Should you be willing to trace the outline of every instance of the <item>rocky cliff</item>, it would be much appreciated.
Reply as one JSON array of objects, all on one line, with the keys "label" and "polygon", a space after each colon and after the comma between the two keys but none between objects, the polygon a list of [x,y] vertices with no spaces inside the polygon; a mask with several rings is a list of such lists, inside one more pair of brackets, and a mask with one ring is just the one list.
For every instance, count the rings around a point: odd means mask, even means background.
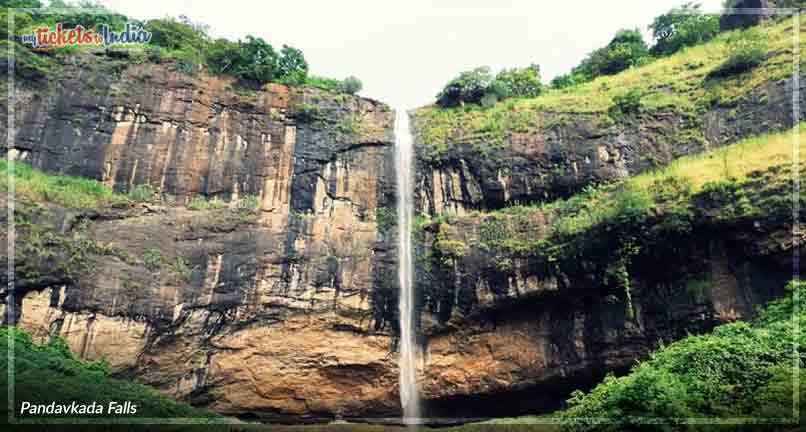
[{"label": "rocky cliff", "polygon": [[[151,190],[162,199],[155,203],[85,210],[17,199],[16,311],[5,318],[43,338],[58,333],[85,359],[106,358],[117,373],[131,376],[175,396],[229,414],[280,420],[385,413],[396,411],[396,367],[390,341],[394,303],[378,294],[395,264],[386,227],[394,200],[392,154],[392,114],[386,105],[370,100],[311,89],[270,85],[259,91],[243,90],[223,78],[185,76],[158,64],[133,65],[107,58],[70,57],[64,60],[54,82],[19,82],[15,113],[16,137],[8,155],[47,172],[92,178],[121,192]],[[45,257],[35,241],[43,236],[64,241],[60,248],[71,252]],[[242,205],[256,200],[256,212]],[[90,246],[78,253],[80,240]]]},{"label": "rocky cliff", "polygon": [[[117,374],[141,381],[192,404],[246,419],[289,422],[398,416],[396,234],[391,110],[380,102],[312,89],[270,85],[259,90],[246,90],[223,78],[184,75],[165,65],[131,64],[126,59],[63,57],[51,81],[20,80],[14,111],[15,135],[7,156],[47,172],[95,179],[123,194],[154,194],[158,199],[99,206],[58,202],[43,191],[15,198],[16,238],[1,237],[15,243],[14,291],[4,290],[5,321],[32,332],[40,340],[59,334],[85,360],[106,358]],[[613,189],[593,193],[587,186],[619,180],[761,133],[794,127],[791,77],[784,72],[729,84],[739,90],[682,111],[677,105],[687,101],[665,86],[638,111],[597,108],[565,110],[542,106],[508,112],[502,122],[473,126],[488,111],[453,120],[449,132],[434,126],[433,107],[413,113],[418,159],[417,287],[423,359],[419,373],[426,415],[455,419],[540,412],[556,408],[573,389],[590,387],[609,371],[623,371],[657,345],[723,322],[751,316],[755,306],[779,295],[791,274],[793,251],[800,250],[802,237],[793,238],[791,160],[784,157],[735,181],[688,190],[684,183],[653,182],[649,199]],[[610,216],[594,223],[573,218],[617,202]],[[681,73],[708,73],[701,65],[681,64]],[[559,199],[553,208],[538,204]]]}]

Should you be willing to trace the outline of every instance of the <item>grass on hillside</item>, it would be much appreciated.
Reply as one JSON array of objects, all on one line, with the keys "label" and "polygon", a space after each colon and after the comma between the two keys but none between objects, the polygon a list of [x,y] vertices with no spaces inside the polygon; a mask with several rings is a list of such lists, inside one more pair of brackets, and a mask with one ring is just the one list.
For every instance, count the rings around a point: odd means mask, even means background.
[{"label": "grass on hillside", "polygon": [[130,196],[116,192],[95,180],[79,177],[47,174],[24,163],[16,162],[11,164],[3,158],[0,162],[0,191],[9,192],[9,180],[14,179],[15,196],[36,202],[48,202],[71,208],[88,209],[96,209],[107,205],[124,204],[128,203],[132,200]]},{"label": "grass on hillside", "polygon": [[[605,280],[618,280],[627,293],[630,289],[629,267],[632,257],[641,251],[659,247],[657,239],[672,236],[685,236],[704,221],[714,225],[745,220],[790,218],[792,203],[791,186],[793,145],[806,129],[806,125],[802,124],[792,130],[755,137],[703,154],[681,158],[670,166],[616,183],[588,187],[571,198],[524,206],[513,206],[489,212],[474,212],[464,216],[442,215],[429,219],[421,215],[416,218],[412,231],[419,242],[431,242],[417,257],[420,270],[427,273],[436,265],[447,264],[471,254],[481,254],[501,272],[512,271],[520,258],[533,258],[543,263],[548,274],[557,270],[558,263],[575,260],[592,241],[607,242],[612,253],[604,275]],[[466,222],[475,227],[466,238],[457,237],[450,226]],[[427,232],[435,233],[430,239],[423,235]]]},{"label": "grass on hillside", "polygon": [[555,229],[563,234],[569,235],[581,232],[601,222],[612,219],[619,211],[632,204],[650,206],[660,198],[658,185],[676,183],[684,185],[687,194],[693,194],[701,191],[707,186],[717,185],[721,182],[742,183],[752,173],[762,171],[775,166],[791,167],[795,139],[801,137],[806,130],[806,124],[802,123],[790,131],[767,134],[747,139],[706,153],[679,158],[670,165],[655,171],[642,174],[619,183],[586,188],[583,192],[570,198],[542,204],[507,207],[491,214],[526,214],[537,211],[554,212],[557,216],[553,222]]},{"label": "grass on hillside", "polygon": [[[644,66],[629,69],[616,75],[598,77],[592,81],[561,90],[550,90],[535,98],[506,100],[488,108],[471,105],[455,108],[425,107],[414,112],[415,124],[420,141],[426,146],[426,157],[433,161],[439,161],[449,149],[451,142],[477,138],[500,145],[508,133],[535,133],[551,126],[550,122],[562,121],[562,113],[590,113],[600,118],[603,126],[614,122],[607,114],[618,98],[632,91],[640,94],[640,106],[643,111],[668,110],[694,114],[713,105],[732,106],[751,90],[764,83],[786,78],[792,75],[793,49],[793,19],[787,19],[762,28],[768,43],[768,55],[762,63],[745,73],[718,79],[708,77],[726,60],[730,39],[736,32],[727,32],[704,44],[687,48],[671,56],[658,59]],[[542,114],[548,112],[559,114],[559,119],[545,120]],[[806,17],[800,17],[800,27],[806,25]],[[804,55],[804,46],[800,45],[800,56]]]},{"label": "grass on hillside", "polygon": [[[48,344],[36,345],[28,334],[13,327],[0,327],[0,387],[8,388],[8,370],[10,349],[9,342],[13,338],[15,406],[18,411],[21,401],[36,403],[64,402],[69,403],[73,401],[89,403],[97,402],[107,406],[110,401],[130,401],[137,405],[137,414],[128,417],[147,418],[194,418],[201,422],[219,422],[223,420],[219,415],[209,411],[197,409],[160,394],[145,386],[129,381],[112,378],[104,361],[86,363],[75,358],[62,338],[55,338]],[[3,417],[7,417],[8,393],[4,391],[0,393],[0,409]],[[114,417],[106,415],[97,417]],[[91,420],[84,418],[82,422]]]}]

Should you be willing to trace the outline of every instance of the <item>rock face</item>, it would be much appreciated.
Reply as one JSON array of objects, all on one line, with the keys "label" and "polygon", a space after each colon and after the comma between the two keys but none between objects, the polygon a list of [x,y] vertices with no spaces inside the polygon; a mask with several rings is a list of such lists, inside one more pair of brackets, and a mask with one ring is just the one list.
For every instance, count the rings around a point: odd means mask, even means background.
[{"label": "rock face", "polygon": [[[743,101],[735,106],[716,106],[695,115],[672,109],[626,115],[616,122],[598,113],[536,112],[533,122],[541,126],[542,133],[509,133],[502,147],[489,154],[478,151],[478,144],[473,137],[449,139],[449,153],[436,164],[428,159],[421,134],[415,134],[418,152],[417,193],[416,202],[421,212],[427,214],[463,214],[475,210],[492,210],[511,205],[550,201],[559,197],[567,197],[579,191],[586,185],[616,180],[664,166],[682,156],[699,153],[750,136],[791,127],[794,113],[792,107],[793,79],[762,83],[744,97]],[[801,95],[799,119],[806,114],[806,99]],[[423,126],[415,113],[414,130]],[[799,80],[800,94],[804,89],[804,75]]]},{"label": "rock face", "polygon": [[[378,287],[396,263],[389,232],[378,227],[394,201],[392,153],[392,112],[383,103],[316,90],[270,85],[260,91],[233,90],[231,81],[208,77],[187,77],[159,65],[134,66],[78,57],[61,66],[60,79],[50,83],[21,84],[15,115],[17,135],[9,154],[47,172],[90,177],[125,193],[146,184],[163,198],[162,204],[91,212],[18,205],[20,214],[30,209],[38,230],[51,229],[68,239],[82,235],[96,244],[84,274],[69,276],[63,266],[37,262],[25,246],[31,233],[21,229],[17,257],[17,315],[6,318],[44,338],[51,334],[63,335],[75,351],[88,360],[105,357],[116,371],[130,375],[168,393],[225,413],[278,420],[393,413],[397,408],[396,367],[390,344],[392,312]],[[238,207],[247,200],[257,201],[258,211],[243,212]],[[26,259],[50,270],[26,273]]]},{"label": "rock face", "polygon": [[[106,358],[117,374],[138,380],[192,404],[246,419],[290,422],[399,416],[396,357],[397,307],[392,112],[378,101],[274,84],[258,91],[242,90],[223,78],[183,76],[164,65],[129,65],[122,61],[76,57],[64,62],[54,82],[20,83],[14,117],[17,134],[7,154],[48,172],[90,177],[125,193],[146,184],[163,198],[160,202],[80,211],[18,199],[14,291],[4,290],[5,318],[41,339],[58,334],[85,360]],[[757,224],[740,219],[711,224],[704,215],[695,231],[669,240],[666,248],[634,257],[634,293],[629,314],[621,291],[593,276],[614,251],[604,231],[580,239],[579,256],[558,263],[550,273],[540,261],[520,260],[501,266],[481,248],[439,257],[435,243],[472,244],[485,221],[469,215],[418,233],[418,280],[423,359],[419,376],[427,415],[457,419],[544,411],[556,408],[573,389],[592,386],[605,372],[624,370],[659,344],[751,314],[754,307],[777,295],[792,272],[791,212],[772,212]],[[755,133],[791,126],[791,81],[764,84],[730,112],[715,108],[700,126],[706,139],[680,140],[686,119],[674,116],[635,117],[601,129],[594,118],[565,119],[545,135],[513,136],[504,154],[510,169],[505,174],[469,151],[460,150],[449,164],[416,172],[421,212],[440,217],[569,194],[594,181],[619,178]],[[549,221],[544,214],[527,221],[536,236],[543,235]],[[42,254],[38,241],[45,235],[61,252]],[[706,288],[688,289],[696,279],[713,281]],[[724,204],[699,203],[702,215]],[[759,200],[769,192],[758,186]],[[255,200],[257,210],[242,207]]]}]

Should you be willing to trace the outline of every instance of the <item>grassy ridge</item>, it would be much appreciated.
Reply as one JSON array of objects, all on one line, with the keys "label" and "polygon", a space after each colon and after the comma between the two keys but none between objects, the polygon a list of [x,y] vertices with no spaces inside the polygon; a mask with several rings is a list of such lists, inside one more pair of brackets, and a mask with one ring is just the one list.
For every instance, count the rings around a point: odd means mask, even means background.
[{"label": "grassy ridge", "polygon": [[[602,76],[590,82],[565,89],[549,91],[535,98],[506,100],[487,109],[470,105],[454,108],[424,107],[415,112],[415,122],[419,140],[425,147],[427,159],[437,163],[455,142],[472,136],[500,145],[510,133],[538,133],[552,125],[542,117],[546,113],[587,113],[599,117],[603,128],[614,121],[608,114],[618,99],[632,91],[640,96],[640,110],[645,111],[676,111],[693,116],[714,105],[734,106],[746,93],[764,83],[791,77],[793,53],[792,20],[787,19],[762,29],[768,40],[768,54],[762,63],[748,72],[734,76],[716,79],[708,76],[722,65],[729,49],[729,40],[735,32],[724,33],[708,43],[688,48],[672,56],[659,59],[647,65],[630,69],[613,76]],[[800,26],[806,25],[806,17],[801,17]],[[800,55],[804,55],[804,46],[800,45]]]}]

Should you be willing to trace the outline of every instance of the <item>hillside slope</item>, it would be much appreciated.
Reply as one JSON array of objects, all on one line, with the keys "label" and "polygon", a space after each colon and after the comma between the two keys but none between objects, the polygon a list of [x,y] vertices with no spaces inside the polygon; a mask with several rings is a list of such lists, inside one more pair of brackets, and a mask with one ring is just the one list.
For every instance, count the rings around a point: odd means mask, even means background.
[{"label": "hillside slope", "polygon": [[[510,205],[549,201],[578,192],[586,185],[622,179],[638,173],[664,166],[680,156],[698,153],[757,134],[793,127],[793,54],[797,51],[803,59],[804,46],[793,47],[793,21],[788,19],[761,29],[768,40],[768,50],[763,62],[746,73],[714,78],[712,74],[728,57],[728,39],[737,32],[723,34],[712,41],[612,76],[605,76],[565,90],[553,90],[535,98],[505,100],[488,109],[470,105],[455,108],[425,107],[412,112],[418,152],[418,206],[424,214],[462,213],[473,210],[497,209]],[[803,79],[800,75],[800,118],[804,118]],[[624,105],[627,95],[638,97],[638,106]]]}]

